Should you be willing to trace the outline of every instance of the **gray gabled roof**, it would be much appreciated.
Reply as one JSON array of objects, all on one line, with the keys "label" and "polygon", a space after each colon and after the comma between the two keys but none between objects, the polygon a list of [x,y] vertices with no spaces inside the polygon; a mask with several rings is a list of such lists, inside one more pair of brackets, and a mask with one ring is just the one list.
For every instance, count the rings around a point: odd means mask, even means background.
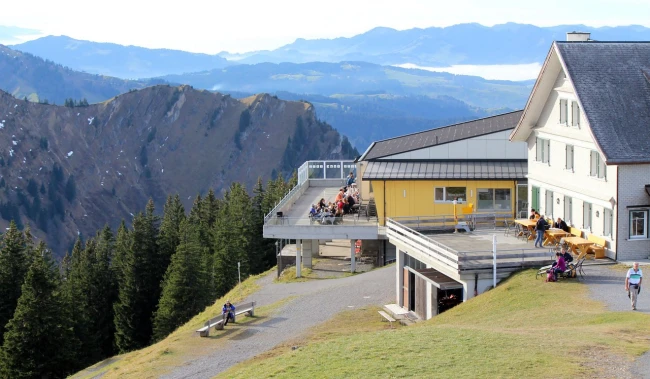
[{"label": "gray gabled roof", "polygon": [[498,132],[515,128],[521,116],[522,110],[512,112],[452,125],[415,133],[375,142],[369,148],[359,160],[370,160],[406,152],[474,137]]},{"label": "gray gabled roof", "polygon": [[568,76],[573,84],[596,143],[604,155],[607,164],[650,163],[650,42],[556,42],[557,49],[566,68]]},{"label": "gray gabled roof", "polygon": [[436,161],[413,162],[375,161],[368,162],[368,166],[363,174],[363,180],[384,180],[388,179],[397,180],[423,180],[444,179],[453,180],[482,179],[486,180],[511,179],[526,179],[528,164],[526,160],[503,160],[499,161],[493,160],[474,161],[464,160],[440,160]]}]

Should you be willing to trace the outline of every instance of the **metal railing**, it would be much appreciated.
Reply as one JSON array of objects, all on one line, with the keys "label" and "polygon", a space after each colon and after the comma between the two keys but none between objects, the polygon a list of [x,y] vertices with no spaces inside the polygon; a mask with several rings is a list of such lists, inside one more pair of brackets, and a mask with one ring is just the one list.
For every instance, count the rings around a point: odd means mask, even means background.
[{"label": "metal railing", "polygon": [[[430,236],[425,235],[390,218],[387,221],[387,229],[386,234],[389,239],[399,243],[408,249],[412,249],[438,263],[458,272],[476,270],[491,270],[493,266],[493,251],[482,251],[460,252],[436,240]],[[550,263],[552,259],[548,251],[530,248],[523,248],[519,249],[497,249],[497,270],[508,271],[529,267],[535,267]]]},{"label": "metal railing", "polygon": [[362,215],[358,218],[356,214],[353,214],[340,217],[312,218],[307,216],[303,217],[288,217],[273,215],[265,221],[264,226],[284,226],[288,227],[297,226],[329,226],[342,227],[354,225],[355,226],[370,226],[377,227],[382,219],[375,217],[370,217],[368,218]]},{"label": "metal railing", "polygon": [[306,186],[308,186],[308,182],[302,182],[304,183],[299,183],[290,190],[275,206],[264,218],[264,224],[273,216],[277,214],[278,210],[283,208],[289,200]]},{"label": "metal railing", "polygon": [[353,172],[356,179],[356,164],[352,161],[345,161],[321,160],[315,161],[306,161],[298,168],[298,185],[309,180],[340,179],[345,179],[349,174],[349,172]]},{"label": "metal railing", "polygon": [[399,223],[392,219],[388,218],[386,235],[391,239],[395,239],[405,245],[416,250],[422,254],[454,270],[459,271],[458,257],[459,255],[457,251],[417,231]]}]

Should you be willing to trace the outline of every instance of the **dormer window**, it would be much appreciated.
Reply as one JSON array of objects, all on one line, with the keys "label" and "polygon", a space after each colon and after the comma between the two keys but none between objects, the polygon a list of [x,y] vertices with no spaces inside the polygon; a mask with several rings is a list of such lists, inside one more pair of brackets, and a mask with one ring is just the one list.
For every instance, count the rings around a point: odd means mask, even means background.
[{"label": "dormer window", "polygon": [[560,124],[567,125],[568,115],[568,100],[564,99],[560,99],[559,105],[560,107]]},{"label": "dormer window", "polygon": [[571,121],[571,125],[574,126],[578,127],[580,124],[580,109],[579,105],[577,101],[572,101],[571,106],[572,116]]}]

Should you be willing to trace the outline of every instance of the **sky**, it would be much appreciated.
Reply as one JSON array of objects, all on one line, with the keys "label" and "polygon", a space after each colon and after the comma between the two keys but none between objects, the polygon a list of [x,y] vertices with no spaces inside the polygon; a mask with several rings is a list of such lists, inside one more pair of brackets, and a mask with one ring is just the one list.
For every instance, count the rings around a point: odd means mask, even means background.
[{"label": "sky", "polygon": [[[194,0],[174,1],[114,0],[110,2],[32,0],[3,2],[0,18],[0,25],[36,29],[44,35],[65,35],[78,39],[141,46],[151,48],[166,48],[213,54],[223,51],[234,53],[276,48],[300,38],[321,38],[350,37],[378,26],[390,27],[401,30],[417,27],[442,27],[462,23],[475,22],[488,26],[508,22],[526,23],[541,26],[568,24],[583,24],[596,27],[638,24],[650,27],[650,0],[545,0],[462,0],[446,1],[420,0],[340,0],[316,1],[296,0],[198,1]],[[34,34],[27,36],[20,36],[22,40],[35,38]]]}]

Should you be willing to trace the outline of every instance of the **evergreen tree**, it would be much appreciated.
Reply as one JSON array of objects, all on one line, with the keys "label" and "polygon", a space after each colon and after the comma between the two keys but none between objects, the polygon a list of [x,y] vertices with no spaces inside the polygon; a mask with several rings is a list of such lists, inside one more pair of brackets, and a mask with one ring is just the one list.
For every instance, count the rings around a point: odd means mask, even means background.
[{"label": "evergreen tree", "polygon": [[113,304],[117,298],[117,285],[115,276],[111,266],[115,252],[115,239],[109,226],[107,224],[102,231],[98,233],[97,237],[96,264],[94,268],[94,288],[95,294],[90,311],[94,321],[92,325],[92,329],[97,335],[97,340],[101,353],[101,358],[111,356],[115,353],[114,344],[114,337],[115,329],[114,325]]},{"label": "evergreen tree", "polygon": [[[161,281],[162,276],[156,244],[157,232],[157,218],[154,214],[153,203],[150,199],[145,214],[140,213],[133,218],[133,230],[130,234],[129,247],[119,259],[118,290],[118,299],[114,306],[116,332],[115,337],[116,344],[120,352],[129,351],[147,346],[152,337],[152,324],[151,320],[160,295]],[[119,232],[116,250],[121,250]]]},{"label": "evergreen tree", "polygon": [[1,376],[8,378],[62,378],[74,370],[74,352],[78,347],[75,337],[69,324],[69,317],[60,290],[60,278],[55,264],[50,253],[41,242],[26,276],[14,316],[7,325],[7,330],[0,358]]},{"label": "evergreen tree", "polygon": [[74,333],[80,343],[76,358],[80,366],[86,366],[99,359],[99,349],[91,325],[90,317],[87,308],[88,304],[87,293],[90,289],[90,268],[93,263],[89,257],[95,253],[88,250],[94,250],[94,241],[89,240],[84,250],[80,237],[78,238],[73,247],[68,266],[66,277],[61,289],[66,308],[70,310],[71,317],[70,321],[73,327]]},{"label": "evergreen tree", "polygon": [[16,306],[21,294],[21,288],[29,265],[27,256],[25,252],[25,245],[23,233],[18,230],[16,223],[12,221],[9,228],[3,236],[2,241],[2,246],[0,250],[0,342],[2,341],[6,326],[9,320],[13,317]]},{"label": "evergreen tree", "polygon": [[183,220],[185,220],[185,211],[178,194],[173,197],[169,195],[164,206],[164,211],[160,229],[160,233],[158,237],[158,246],[160,258],[163,266],[167,267],[180,242],[179,233],[180,225]]},{"label": "evergreen tree", "polygon": [[247,277],[250,271],[249,257],[248,253],[251,247],[251,236],[253,232],[252,217],[252,207],[250,198],[241,184],[233,183],[224,197],[214,228],[214,269],[216,297],[223,295],[237,283],[238,275],[237,263],[241,263],[241,278]]},{"label": "evergreen tree", "polygon": [[263,238],[263,233],[264,217],[266,213],[264,207],[264,201],[265,193],[261,178],[259,178],[253,190],[254,196],[252,200],[252,226],[253,230],[251,243],[251,247],[249,251],[249,258],[251,274],[258,274],[275,265],[276,259],[272,240]]},{"label": "evergreen tree", "polygon": [[181,325],[188,321],[205,307],[205,302],[200,295],[205,293],[205,271],[203,266],[204,248],[201,244],[199,233],[187,220],[183,220],[181,224],[180,243],[176,252],[172,257],[171,263],[166,272],[163,284],[162,294],[154,320],[154,340],[161,340]]}]

